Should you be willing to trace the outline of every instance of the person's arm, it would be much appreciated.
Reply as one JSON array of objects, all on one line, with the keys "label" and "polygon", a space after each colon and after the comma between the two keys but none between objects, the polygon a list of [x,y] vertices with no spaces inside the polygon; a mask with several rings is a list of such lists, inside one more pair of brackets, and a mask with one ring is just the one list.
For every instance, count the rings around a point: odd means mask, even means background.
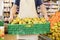
[{"label": "person's arm", "polygon": [[46,8],[44,4],[41,4],[40,7],[41,11],[46,19],[48,19],[48,16]]},{"label": "person's arm", "polygon": [[41,0],[36,0],[36,6],[40,6],[41,11],[46,19],[48,19],[47,11],[45,6],[42,2]]},{"label": "person's arm", "polygon": [[11,9],[10,14],[10,19],[9,17],[10,20],[8,21],[12,21],[13,17],[14,16],[15,16],[16,11],[17,13],[17,7],[19,6],[20,2],[20,0],[16,0],[15,3]]},{"label": "person's arm", "polygon": [[12,9],[11,7],[10,16],[9,21],[11,22],[13,19],[13,15],[14,17],[17,10],[17,5],[13,5]]},{"label": "person's arm", "polygon": [[15,14],[17,10],[17,5],[13,5],[13,7],[11,9],[10,16],[12,16],[12,18]]}]

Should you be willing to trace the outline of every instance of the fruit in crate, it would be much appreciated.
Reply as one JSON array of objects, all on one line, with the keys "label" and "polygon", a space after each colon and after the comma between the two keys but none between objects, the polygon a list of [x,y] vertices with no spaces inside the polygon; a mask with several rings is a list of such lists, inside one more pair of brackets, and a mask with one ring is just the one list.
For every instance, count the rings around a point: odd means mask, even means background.
[{"label": "fruit in crate", "polygon": [[11,24],[18,24],[20,20],[19,16],[18,18],[17,16],[16,18],[12,20]]},{"label": "fruit in crate", "polygon": [[23,20],[21,20],[20,19],[19,24],[25,24],[27,23]]},{"label": "fruit in crate", "polygon": [[41,24],[44,22],[40,21],[37,23]]},{"label": "fruit in crate", "polygon": [[32,18],[23,18],[25,19],[21,19],[23,20],[27,23],[25,24],[32,24]]},{"label": "fruit in crate", "polygon": [[12,19],[14,20],[10,23],[13,24],[40,24],[38,23],[42,24],[46,23],[46,19],[44,18],[27,18],[21,19],[17,17],[18,18]]},{"label": "fruit in crate", "polygon": [[30,21],[33,19],[31,18],[25,18],[23,19],[25,22]]}]

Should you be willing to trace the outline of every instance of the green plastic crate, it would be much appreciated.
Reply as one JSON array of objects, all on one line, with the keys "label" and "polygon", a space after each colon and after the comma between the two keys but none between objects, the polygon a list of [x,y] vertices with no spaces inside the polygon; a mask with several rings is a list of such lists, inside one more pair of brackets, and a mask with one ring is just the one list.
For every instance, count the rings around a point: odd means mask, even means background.
[{"label": "green plastic crate", "polygon": [[30,25],[25,24],[25,25],[14,24],[16,25],[8,24],[8,29],[7,27],[8,33],[9,34],[17,34],[21,35],[32,34],[43,34],[50,33],[50,23],[48,22],[45,24],[35,24],[31,25],[31,27],[27,27]]},{"label": "green plastic crate", "polygon": [[4,21],[0,21],[0,26],[4,26]]}]

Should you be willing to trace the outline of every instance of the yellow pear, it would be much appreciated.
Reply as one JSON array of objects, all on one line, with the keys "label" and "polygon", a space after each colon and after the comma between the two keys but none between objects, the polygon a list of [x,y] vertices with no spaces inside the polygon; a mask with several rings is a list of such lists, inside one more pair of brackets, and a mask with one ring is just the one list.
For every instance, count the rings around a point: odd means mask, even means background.
[{"label": "yellow pear", "polygon": [[33,20],[37,21],[37,18],[33,18]]},{"label": "yellow pear", "polygon": [[22,24],[22,21],[19,21],[19,24]]},{"label": "yellow pear", "polygon": [[23,21],[22,24],[26,24],[27,23]]},{"label": "yellow pear", "polygon": [[57,25],[60,27],[60,23],[59,21]]},{"label": "yellow pear", "polygon": [[38,24],[40,22],[38,21],[33,21],[33,24]]},{"label": "yellow pear", "polygon": [[19,24],[25,24],[27,23],[23,20],[19,21]]},{"label": "yellow pear", "polygon": [[32,24],[32,22],[30,21],[28,21],[28,24]]},{"label": "yellow pear", "polygon": [[18,18],[17,16],[15,20],[17,20],[19,23],[20,19],[19,16]]},{"label": "yellow pear", "polygon": [[37,23],[41,24],[44,22],[40,21]]},{"label": "yellow pear", "polygon": [[22,20],[27,21],[28,21],[28,18],[25,18]]},{"label": "yellow pear", "polygon": [[54,23],[54,26],[57,26],[57,23]]},{"label": "yellow pear", "polygon": [[41,21],[44,22],[47,20],[45,18],[41,18]]},{"label": "yellow pear", "polygon": [[17,20],[13,20],[11,23],[11,24],[15,24],[19,22]]}]

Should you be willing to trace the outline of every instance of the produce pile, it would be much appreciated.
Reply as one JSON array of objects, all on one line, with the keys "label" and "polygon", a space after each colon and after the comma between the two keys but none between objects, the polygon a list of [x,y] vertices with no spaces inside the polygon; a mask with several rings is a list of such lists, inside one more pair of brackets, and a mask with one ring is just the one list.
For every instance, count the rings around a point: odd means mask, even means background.
[{"label": "produce pile", "polygon": [[27,18],[21,19],[18,17],[16,17],[16,18],[12,20],[11,24],[45,24],[47,22],[45,18]]},{"label": "produce pile", "polygon": [[2,29],[0,29],[0,40],[4,40],[4,30]]},{"label": "produce pile", "polygon": [[50,22],[51,30],[50,28],[51,34],[48,34],[49,37],[53,40],[60,40],[60,12],[56,12],[49,20]]}]

